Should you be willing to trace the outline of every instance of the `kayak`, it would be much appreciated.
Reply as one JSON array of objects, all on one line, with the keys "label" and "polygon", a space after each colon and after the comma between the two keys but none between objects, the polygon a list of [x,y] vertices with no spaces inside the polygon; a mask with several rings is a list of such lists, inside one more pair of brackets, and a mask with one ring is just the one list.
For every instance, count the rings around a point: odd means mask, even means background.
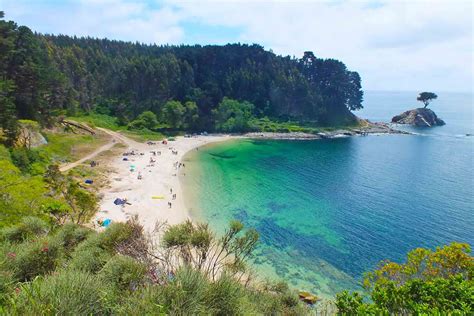
[{"label": "kayak", "polygon": [[152,196],[152,199],[164,199],[164,196]]}]

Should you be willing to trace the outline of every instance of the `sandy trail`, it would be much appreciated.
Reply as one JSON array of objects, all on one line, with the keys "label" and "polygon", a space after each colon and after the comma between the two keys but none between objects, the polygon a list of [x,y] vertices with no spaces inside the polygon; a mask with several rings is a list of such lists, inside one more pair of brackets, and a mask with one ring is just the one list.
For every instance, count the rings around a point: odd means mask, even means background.
[{"label": "sandy trail", "polygon": [[[183,157],[187,152],[205,144],[227,140],[233,138],[229,136],[199,136],[187,138],[178,136],[175,140],[163,145],[160,141],[150,145],[133,141],[117,133],[112,132],[112,136],[128,146],[123,152],[132,152],[136,155],[120,156],[111,158],[109,165],[113,171],[108,175],[109,181],[109,186],[101,190],[101,196],[100,209],[94,219],[95,223],[99,220],[110,219],[114,221],[125,221],[133,215],[138,215],[139,220],[147,230],[153,229],[157,221],[165,221],[171,224],[176,224],[184,221],[189,218],[189,211],[185,205],[178,174],[186,173],[186,166],[178,167]],[[115,198],[126,199],[129,204],[121,205],[114,205]],[[138,179],[139,172],[143,179]]]},{"label": "sandy trail", "polygon": [[67,163],[60,166],[60,171],[64,172],[69,170],[83,163],[88,160],[92,159],[103,152],[109,150],[118,142],[123,143],[129,146],[137,143],[123,136],[118,133],[105,129],[101,128],[96,128],[111,136],[111,140],[93,152],[76,161],[71,163]]}]

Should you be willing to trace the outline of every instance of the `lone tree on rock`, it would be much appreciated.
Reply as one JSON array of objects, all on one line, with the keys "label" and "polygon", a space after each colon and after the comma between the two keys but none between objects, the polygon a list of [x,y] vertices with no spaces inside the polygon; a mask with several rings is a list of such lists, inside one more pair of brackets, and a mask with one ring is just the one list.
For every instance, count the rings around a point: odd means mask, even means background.
[{"label": "lone tree on rock", "polygon": [[423,92],[419,94],[417,98],[417,101],[420,101],[424,103],[424,108],[426,108],[432,100],[437,99],[437,95],[435,93],[429,92]]}]

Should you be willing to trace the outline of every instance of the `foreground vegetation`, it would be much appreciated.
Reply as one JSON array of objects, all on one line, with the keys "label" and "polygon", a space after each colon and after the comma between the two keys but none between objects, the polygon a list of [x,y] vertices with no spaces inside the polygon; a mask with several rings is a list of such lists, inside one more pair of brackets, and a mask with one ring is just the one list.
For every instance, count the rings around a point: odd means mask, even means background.
[{"label": "foreground vegetation", "polygon": [[242,227],[238,222],[232,223],[226,234],[220,238],[215,237],[206,226],[187,223],[172,227],[163,228],[163,236],[158,244],[144,235],[141,226],[134,221],[127,223],[114,223],[104,231],[99,233],[72,223],[54,228],[35,218],[25,218],[21,224],[1,231],[0,291],[0,313],[36,315],[72,314],[77,315],[116,314],[133,315],[156,314],[204,314],[225,315],[248,314],[288,314],[299,315],[307,313],[307,309],[284,284],[268,284],[259,288],[250,285],[250,280],[243,282],[238,278],[245,269],[246,258],[255,245],[257,234],[253,231],[243,232]]},{"label": "foreground vegetation", "polygon": [[247,268],[247,261],[258,240],[258,234],[252,230],[245,231],[240,223],[234,221],[223,236],[215,236],[206,225],[186,223],[174,226],[158,225],[153,237],[146,234],[134,218],[127,223],[113,223],[105,230],[98,232],[74,223],[52,226],[37,218],[24,217],[22,223],[0,230],[0,313],[18,315],[96,315],[101,314],[146,315],[150,314],[263,315],[300,315],[336,312],[343,315],[371,315],[448,314],[467,315],[472,313],[474,305],[473,262],[468,245],[455,243],[432,251],[420,248],[409,253],[407,263],[401,265],[385,261],[380,268],[368,274],[365,281],[371,300],[364,298],[364,294],[343,292],[337,295],[335,302],[337,309],[319,306],[311,307],[301,302],[296,293],[283,283],[256,282]]}]

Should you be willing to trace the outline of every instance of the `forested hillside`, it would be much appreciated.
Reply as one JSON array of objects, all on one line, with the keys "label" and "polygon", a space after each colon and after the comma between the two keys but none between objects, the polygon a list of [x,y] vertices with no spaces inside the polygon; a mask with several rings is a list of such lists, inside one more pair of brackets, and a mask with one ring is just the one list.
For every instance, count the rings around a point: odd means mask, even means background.
[{"label": "forested hillside", "polygon": [[[144,111],[150,110],[164,120],[163,108],[167,101],[179,101],[169,108],[176,115],[193,117],[184,127],[194,130],[214,130],[216,111],[224,97],[238,101],[257,118],[266,116],[276,120],[304,120],[320,125],[343,124],[354,119],[349,110],[356,110],[362,107],[362,91],[358,73],[349,71],[342,62],[331,59],[319,59],[311,52],[306,52],[301,59],[278,56],[258,45],[229,44],[224,46],[160,46],[101,39],[36,34],[27,27],[2,19],[0,23],[0,87],[1,109],[0,126],[8,133],[15,133],[15,119],[33,119],[47,125],[52,116],[60,114],[75,114],[79,111],[88,112],[92,110],[117,117],[122,124],[127,124]],[[231,117],[238,115],[232,112]]]}]

